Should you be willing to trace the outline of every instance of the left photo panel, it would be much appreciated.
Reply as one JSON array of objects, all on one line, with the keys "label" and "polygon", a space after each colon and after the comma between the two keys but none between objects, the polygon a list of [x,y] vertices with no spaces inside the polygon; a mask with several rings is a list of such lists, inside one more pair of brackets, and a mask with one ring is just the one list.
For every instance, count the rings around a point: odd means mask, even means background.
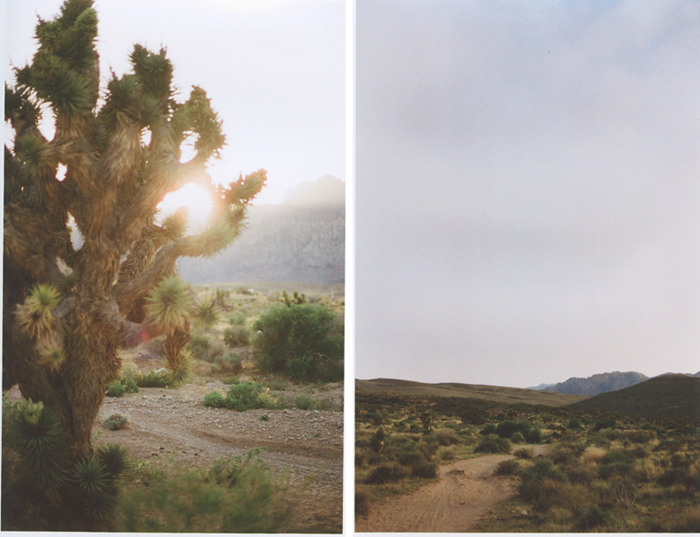
[{"label": "left photo panel", "polygon": [[344,0],[0,0],[4,13],[3,75],[5,79],[3,309],[2,379],[3,393],[1,530],[226,533],[342,533],[346,211],[345,102],[346,7]]}]

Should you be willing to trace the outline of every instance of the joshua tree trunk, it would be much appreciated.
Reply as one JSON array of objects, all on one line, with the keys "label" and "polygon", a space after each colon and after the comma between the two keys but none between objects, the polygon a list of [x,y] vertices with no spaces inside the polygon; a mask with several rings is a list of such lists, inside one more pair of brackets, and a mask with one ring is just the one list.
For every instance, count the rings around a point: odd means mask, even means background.
[{"label": "joshua tree trunk", "polygon": [[[171,335],[170,347],[182,349],[187,337],[192,292],[172,277],[179,256],[210,256],[237,237],[249,204],[266,182],[264,169],[224,186],[214,186],[204,167],[225,143],[221,125],[202,88],[194,87],[186,103],[175,102],[172,84],[172,67],[163,50],[155,54],[136,44],[130,57],[133,72],[118,78],[113,74],[99,104],[99,64],[94,42],[97,35],[97,17],[90,0],[67,0],[55,20],[38,22],[36,34],[40,46],[30,65],[16,71],[16,87],[6,87],[6,117],[15,133],[13,146],[5,149],[3,344],[3,389],[18,385],[24,397],[42,402],[60,416],[67,442],[76,458],[87,450],[92,425],[103,400],[106,384],[117,375],[120,367],[119,350],[130,348],[159,335]],[[165,194],[193,181],[209,189],[216,205],[208,227],[198,235],[186,236],[186,217],[179,213],[157,222],[156,207]],[[43,109],[52,111],[55,121],[55,136],[49,140],[38,129]],[[186,138],[195,140],[195,157],[183,163],[180,147]],[[80,248],[74,245],[71,236],[76,230],[83,239]]]}]

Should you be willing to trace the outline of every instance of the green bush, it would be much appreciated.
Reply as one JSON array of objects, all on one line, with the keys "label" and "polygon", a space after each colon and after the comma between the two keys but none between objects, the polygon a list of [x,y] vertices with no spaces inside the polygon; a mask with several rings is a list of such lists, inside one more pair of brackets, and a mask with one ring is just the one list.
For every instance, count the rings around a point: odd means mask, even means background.
[{"label": "green bush", "polygon": [[591,506],[586,513],[580,520],[577,525],[577,528],[586,531],[604,525],[610,520],[611,516],[610,512],[597,506]]},{"label": "green bush", "polygon": [[549,457],[544,457],[536,460],[534,465],[522,471],[520,477],[520,483],[518,487],[518,493],[521,499],[525,501],[530,502],[540,511],[546,511],[552,506],[557,495],[561,496],[561,484],[568,483],[568,477],[560,470],[553,466],[553,462]]},{"label": "green bush", "polygon": [[126,387],[118,381],[117,381],[107,386],[106,395],[110,397],[122,397],[126,392]]},{"label": "green bush", "polygon": [[614,427],[616,424],[616,420],[612,418],[604,418],[606,419],[599,420],[594,424],[593,432],[599,431],[603,429],[610,428]]},{"label": "green bush", "polygon": [[496,428],[496,434],[501,438],[510,438],[517,432],[521,433],[526,438],[532,426],[527,420],[508,420],[499,424]]},{"label": "green bush", "polygon": [[511,442],[507,439],[499,437],[495,435],[489,435],[475,448],[474,453],[510,453],[511,449]]},{"label": "green bush", "polygon": [[435,431],[435,436],[438,441],[440,445],[445,446],[456,445],[461,443],[460,439],[456,432],[452,429],[448,428],[443,428]]},{"label": "green bush", "polygon": [[245,346],[250,343],[250,331],[245,326],[237,325],[233,325],[224,329],[223,336],[224,343],[230,347],[236,347]]},{"label": "green bush", "polygon": [[195,333],[187,343],[185,347],[188,350],[199,360],[209,361],[209,353],[212,343],[208,335],[196,334]]},{"label": "green bush", "polygon": [[438,464],[434,462],[423,460],[421,460],[411,466],[412,474],[416,477],[423,479],[431,479],[436,477],[438,473]]},{"label": "green bush", "polygon": [[145,374],[136,373],[133,379],[138,387],[168,387],[172,382],[170,374],[166,370],[163,369],[159,370],[151,370]]},{"label": "green bush", "polygon": [[520,448],[513,453],[516,458],[525,459],[529,460],[534,458],[534,450],[531,448]]},{"label": "green bush", "polygon": [[226,398],[218,391],[214,391],[209,393],[205,395],[203,402],[204,405],[208,407],[221,408],[225,407]]},{"label": "green bush", "polygon": [[600,477],[604,479],[608,479],[614,475],[623,476],[629,475],[632,471],[636,458],[633,453],[626,451],[612,450],[607,453],[599,462],[598,472]]},{"label": "green bush", "polygon": [[519,444],[527,442],[525,437],[521,432],[517,431],[510,437],[510,440],[514,443]]},{"label": "green bush", "polygon": [[259,451],[255,450],[245,455],[231,459],[218,459],[206,470],[179,469],[168,473],[150,472],[141,474],[141,481],[150,483],[147,488],[129,488],[119,505],[120,516],[119,524],[115,529],[120,532],[250,533],[284,533],[288,529],[291,513],[289,504],[284,498],[284,489],[274,481],[268,468],[261,459],[254,458]]},{"label": "green bush", "polygon": [[338,323],[335,314],[321,305],[301,304],[288,306],[278,305],[274,306],[260,317],[253,325],[253,330],[263,332],[254,339],[257,363],[262,371],[270,373],[282,373],[295,379],[313,381],[337,381],[343,378],[344,337],[342,324]]},{"label": "green bush", "polygon": [[498,464],[494,472],[495,475],[500,476],[504,476],[513,475],[517,474],[520,470],[520,465],[517,460],[512,459],[503,461]]},{"label": "green bush", "polygon": [[389,464],[382,464],[373,469],[367,477],[365,481],[366,484],[377,484],[379,485],[398,482],[402,480],[408,476],[408,470],[404,467],[395,463]]},{"label": "green bush", "polygon": [[496,434],[497,429],[495,424],[491,423],[487,424],[485,427],[479,431],[481,435],[488,436],[486,435]]},{"label": "green bush", "polygon": [[227,392],[226,401],[226,406],[240,411],[244,411],[249,409],[264,408],[268,408],[272,406],[274,401],[267,393],[268,389],[263,387],[260,383],[247,381],[243,383],[231,386]]},{"label": "green bush", "polygon": [[542,441],[542,436],[541,431],[538,427],[534,427],[525,435],[528,442],[532,444],[540,444]]},{"label": "green bush", "polygon": [[242,361],[240,355],[237,353],[229,353],[224,356],[220,356],[216,358],[214,362],[220,370],[237,374],[242,370]]}]

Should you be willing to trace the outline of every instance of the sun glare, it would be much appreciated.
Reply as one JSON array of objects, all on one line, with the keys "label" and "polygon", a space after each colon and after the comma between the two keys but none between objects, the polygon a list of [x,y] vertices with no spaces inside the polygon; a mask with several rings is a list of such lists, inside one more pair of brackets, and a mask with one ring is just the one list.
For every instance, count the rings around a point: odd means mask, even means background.
[{"label": "sun glare", "polygon": [[189,222],[191,227],[195,227],[206,222],[213,207],[213,202],[210,196],[205,190],[193,183],[188,183],[177,191],[167,194],[157,207],[160,216],[164,217],[181,207],[185,207],[188,211],[189,215]]}]

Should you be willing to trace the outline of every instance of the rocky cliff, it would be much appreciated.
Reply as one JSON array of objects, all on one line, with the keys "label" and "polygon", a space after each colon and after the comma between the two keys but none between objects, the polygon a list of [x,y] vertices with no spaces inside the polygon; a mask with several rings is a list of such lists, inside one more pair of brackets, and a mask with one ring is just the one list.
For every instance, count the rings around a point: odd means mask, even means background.
[{"label": "rocky cliff", "polygon": [[288,281],[322,283],[344,282],[345,273],[345,183],[339,179],[327,175],[314,182],[303,183],[289,192],[282,204],[255,206],[251,207],[246,229],[236,241],[221,253],[209,259],[181,259],[179,267],[182,278],[198,283],[264,281]]}]

